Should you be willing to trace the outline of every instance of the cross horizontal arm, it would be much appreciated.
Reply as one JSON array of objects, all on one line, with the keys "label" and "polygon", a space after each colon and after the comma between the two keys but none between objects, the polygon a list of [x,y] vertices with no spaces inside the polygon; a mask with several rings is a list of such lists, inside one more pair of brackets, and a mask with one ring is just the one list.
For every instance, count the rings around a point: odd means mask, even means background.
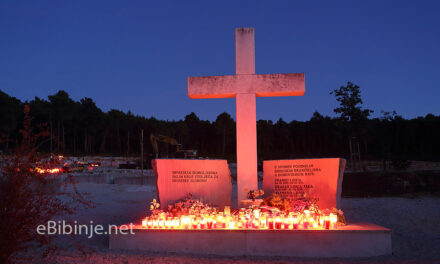
[{"label": "cross horizontal arm", "polygon": [[192,99],[217,98],[234,98],[239,93],[254,93],[258,97],[289,96],[302,96],[305,91],[304,73],[291,73],[287,74],[273,74],[251,75],[236,75],[218,76],[196,77],[188,77],[188,96]]}]

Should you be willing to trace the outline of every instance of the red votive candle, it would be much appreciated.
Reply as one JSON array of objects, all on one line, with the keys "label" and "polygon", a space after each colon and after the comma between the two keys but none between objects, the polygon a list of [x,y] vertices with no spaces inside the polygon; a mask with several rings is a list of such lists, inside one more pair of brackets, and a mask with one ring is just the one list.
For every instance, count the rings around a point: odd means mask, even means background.
[{"label": "red votive candle", "polygon": [[274,229],[274,225],[273,218],[268,218],[268,228],[270,229]]},{"label": "red votive candle", "polygon": [[308,229],[309,225],[309,222],[308,221],[304,221],[303,223],[303,227],[304,229]]},{"label": "red votive candle", "polygon": [[275,223],[275,228],[277,229],[281,229],[282,227],[282,223],[280,219],[277,219]]},{"label": "red votive candle", "polygon": [[212,229],[212,227],[213,223],[211,219],[208,219],[207,223],[207,227],[208,229]]}]

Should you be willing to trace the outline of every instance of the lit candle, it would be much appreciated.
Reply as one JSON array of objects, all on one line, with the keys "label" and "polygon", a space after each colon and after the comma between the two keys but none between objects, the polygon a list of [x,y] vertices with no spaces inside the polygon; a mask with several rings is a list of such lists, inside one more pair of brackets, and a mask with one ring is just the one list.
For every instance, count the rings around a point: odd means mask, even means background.
[{"label": "lit candle", "polygon": [[258,229],[259,227],[259,221],[255,219],[252,221],[252,228],[254,229]]},{"label": "lit candle", "polygon": [[185,229],[188,229],[189,228],[190,218],[187,216],[183,216],[182,219],[182,223]]},{"label": "lit candle", "polygon": [[231,217],[230,216],[226,216],[225,219],[225,229],[226,227],[229,228],[229,224],[231,221]]},{"label": "lit candle", "polygon": [[257,220],[260,216],[260,209],[254,209],[253,213],[254,211],[254,216]]},{"label": "lit candle", "polygon": [[261,215],[263,216],[260,216],[260,229],[264,229],[268,227],[267,226],[266,223],[267,219],[265,215]]},{"label": "lit candle", "polygon": [[303,222],[303,229],[308,229],[309,227],[309,223],[307,219],[306,218]]},{"label": "lit candle", "polygon": [[250,222],[248,218],[244,218],[244,228],[246,229],[250,228]]},{"label": "lit candle", "polygon": [[226,222],[225,224],[224,217],[221,215],[218,216],[217,227],[220,228],[225,228],[226,226]]},{"label": "lit candle", "polygon": [[282,222],[280,217],[277,217],[276,219],[275,228],[277,229],[281,229],[282,225]]},{"label": "lit candle", "polygon": [[197,229],[198,225],[197,219],[195,218],[193,218],[192,221],[192,227],[193,229]]},{"label": "lit candle", "polygon": [[308,218],[310,217],[310,211],[308,210],[304,210],[304,213],[307,219]]},{"label": "lit candle", "polygon": [[313,228],[318,228],[319,224],[318,226],[318,221],[316,221],[316,220],[312,218],[312,224]]},{"label": "lit candle", "polygon": [[173,224],[174,228],[179,228],[180,226],[180,219],[176,217],[175,217],[173,221]]},{"label": "lit candle", "polygon": [[337,228],[337,215],[332,213],[331,212],[330,217],[331,227],[333,228]]},{"label": "lit candle", "polygon": [[274,229],[274,222],[273,217],[269,217],[267,220],[268,224],[268,228],[270,229]]},{"label": "lit candle", "polygon": [[229,206],[225,206],[224,208],[224,212],[225,216],[229,216],[230,214],[230,207]]},{"label": "lit candle", "polygon": [[284,229],[289,229],[290,223],[290,222],[289,218],[285,218],[284,223]]},{"label": "lit candle", "polygon": [[330,227],[330,218],[329,216],[325,216],[324,219],[324,229],[329,229]]}]

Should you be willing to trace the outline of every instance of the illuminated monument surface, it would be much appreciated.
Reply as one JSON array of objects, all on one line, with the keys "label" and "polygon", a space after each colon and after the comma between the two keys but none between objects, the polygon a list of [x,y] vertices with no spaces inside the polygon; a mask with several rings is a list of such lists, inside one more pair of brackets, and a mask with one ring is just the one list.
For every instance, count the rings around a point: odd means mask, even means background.
[{"label": "illuminated monument surface", "polygon": [[[121,249],[132,249],[167,252],[225,255],[324,257],[366,257],[391,254],[391,230],[372,224],[350,224],[333,230],[204,230],[191,229],[187,230],[166,229],[156,230],[146,229],[141,226],[136,226],[134,235],[110,235],[110,248]],[[302,96],[305,91],[304,73],[256,75],[255,68],[254,28],[241,28],[235,30],[236,74],[227,76],[188,77],[188,96],[193,99],[224,98],[236,98],[237,160],[237,182],[238,204],[247,198],[245,190],[258,190],[257,170],[256,97],[287,96]],[[264,173],[263,188],[268,195],[274,192],[291,201],[305,195],[316,199],[320,208],[339,208],[345,160],[337,158],[328,159],[280,160],[263,161]],[[220,206],[231,205],[231,195],[232,187],[227,160],[201,160],[157,159],[152,162],[156,178],[157,191],[162,208],[179,200],[191,192],[195,198]]]}]

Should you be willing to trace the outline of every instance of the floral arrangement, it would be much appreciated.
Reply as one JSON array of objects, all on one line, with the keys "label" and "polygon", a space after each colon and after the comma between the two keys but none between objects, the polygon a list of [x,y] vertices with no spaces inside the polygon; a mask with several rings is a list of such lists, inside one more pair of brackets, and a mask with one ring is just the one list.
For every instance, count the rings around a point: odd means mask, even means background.
[{"label": "floral arrangement", "polygon": [[291,202],[291,210],[295,212],[301,212],[305,210],[316,211],[320,210],[317,204],[317,199],[304,197],[302,198],[298,198]]},{"label": "floral arrangement", "polygon": [[156,199],[153,199],[151,203],[150,201],[150,210],[152,213],[152,215],[157,215],[163,212],[163,211],[158,208],[160,208],[160,204],[158,203]]},{"label": "floral arrangement", "polygon": [[274,207],[280,210],[280,211],[289,212],[290,212],[291,208],[290,202],[286,199],[281,198],[278,194],[274,193],[272,195],[265,198],[263,200],[262,206],[265,206]]},{"label": "floral arrangement", "polygon": [[247,199],[252,199],[250,200],[255,201],[257,199],[262,199],[260,198],[264,195],[264,191],[262,189],[258,189],[256,190],[251,190],[247,192]]},{"label": "floral arrangement", "polygon": [[174,216],[189,215],[193,214],[196,215],[205,214],[209,214],[213,212],[216,212],[216,209],[212,207],[208,204],[206,204],[197,199],[193,199],[191,193],[188,193],[186,197],[173,205],[168,205],[168,213],[169,213]]}]

